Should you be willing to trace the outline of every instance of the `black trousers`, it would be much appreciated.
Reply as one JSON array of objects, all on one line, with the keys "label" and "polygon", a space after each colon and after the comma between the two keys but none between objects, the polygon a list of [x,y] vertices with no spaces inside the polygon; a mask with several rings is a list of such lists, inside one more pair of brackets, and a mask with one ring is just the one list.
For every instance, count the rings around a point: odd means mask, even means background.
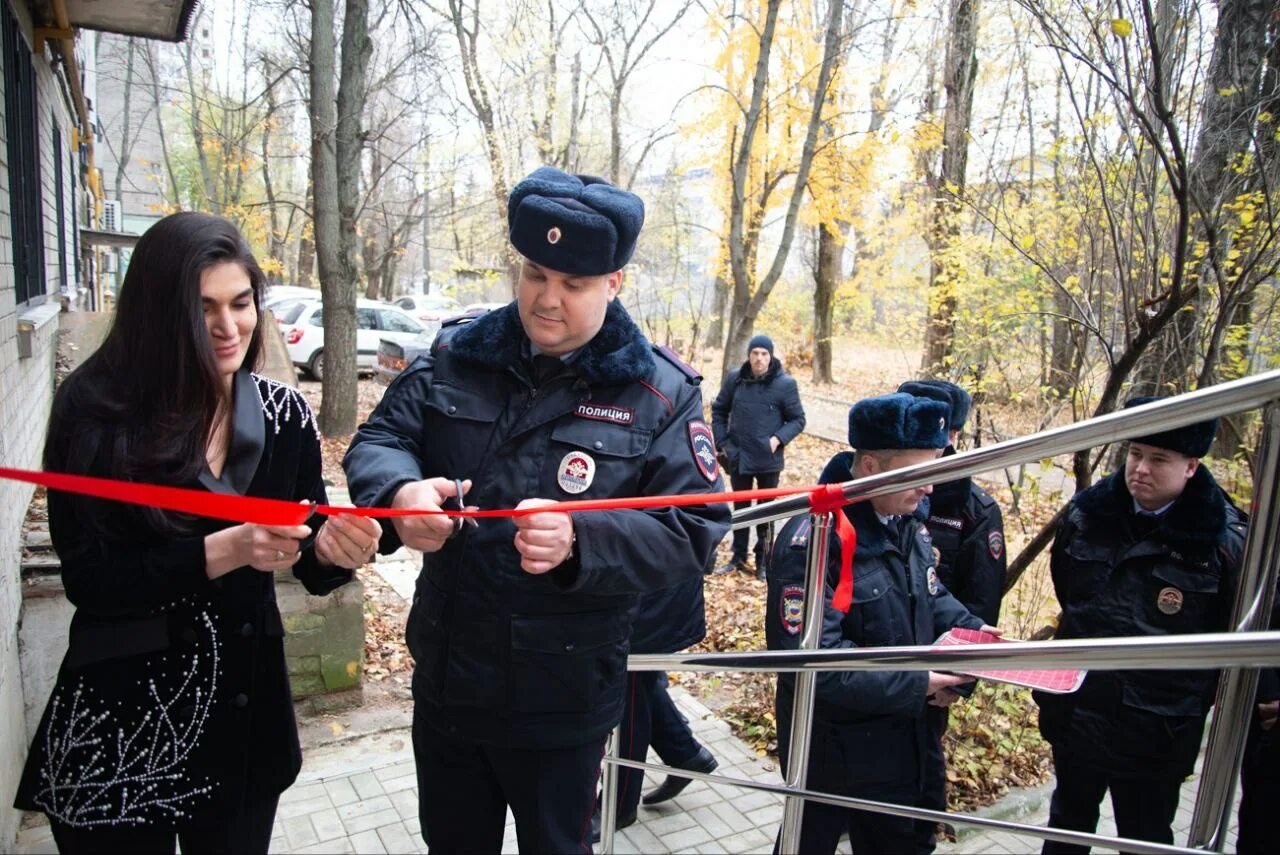
[{"label": "black trousers", "polygon": [[[842,808],[810,801],[804,805],[799,848],[800,855],[830,855],[835,851],[841,835],[847,831],[853,855],[910,855],[916,847],[915,822],[909,819]],[[874,795],[875,800],[901,804],[913,804],[913,793],[899,792]],[[780,832],[774,848],[775,855],[781,850]]]},{"label": "black trousers", "polygon": [[1241,855],[1260,855],[1272,852],[1275,844],[1274,815],[1280,803],[1280,724],[1265,732],[1254,717],[1249,734],[1241,769],[1241,786],[1242,794],[1238,816],[1239,821],[1237,851]]},{"label": "black trousers", "polygon": [[520,852],[524,853],[591,853],[590,825],[604,744],[604,737],[579,746],[553,750],[532,750],[497,747],[441,733],[422,712],[424,704],[415,704],[413,740],[419,791],[419,812],[423,835],[434,855],[459,852],[501,852],[508,804],[514,815]]},{"label": "black trousers", "polygon": [[101,853],[144,853],[148,855],[170,855],[176,851],[176,844],[180,842],[183,855],[221,854],[232,855],[267,853],[270,843],[279,794],[264,795],[247,791],[239,804],[228,810],[207,814],[178,831],[172,829],[148,827],[133,827],[81,829],[69,826],[51,817],[50,824],[58,851],[67,855],[97,855]]},{"label": "black trousers", "polygon": [[[668,675],[664,672],[632,672],[629,677],[622,721],[620,756],[625,759],[644,761],[651,745],[666,765],[679,766],[693,760],[702,747],[693,735],[687,721],[676,708],[667,691]],[[642,770],[619,767],[617,816],[635,814],[640,800],[644,774]]]},{"label": "black trousers", "polygon": [[[922,770],[922,788],[919,806],[928,809],[943,811],[947,809],[946,762],[942,739],[949,725],[949,708],[927,706],[925,713],[929,735]],[[918,845],[915,851],[929,854],[935,850],[937,841],[936,834],[937,824],[933,821],[920,820],[916,824]]]},{"label": "black trousers", "polygon": [[[1183,778],[1170,776],[1135,779],[1114,777],[1074,760],[1069,753],[1055,748],[1053,754],[1057,784],[1051,800],[1049,826],[1059,828],[1088,832],[1096,831],[1102,799],[1109,789],[1119,836],[1159,843],[1173,843],[1172,823],[1177,810]],[[1089,852],[1089,847],[1045,840],[1042,852],[1057,855],[1072,855]]]},{"label": "black trousers", "polygon": [[[730,475],[731,487],[734,491],[756,488],[766,489],[778,486],[781,472],[751,474],[749,475],[736,475]],[[750,533],[748,527],[733,531],[733,558],[746,562]],[[768,523],[756,527],[757,536],[756,549],[757,569],[760,569],[759,564],[770,548]],[[748,501],[733,503],[736,510],[750,507],[755,503]]]}]

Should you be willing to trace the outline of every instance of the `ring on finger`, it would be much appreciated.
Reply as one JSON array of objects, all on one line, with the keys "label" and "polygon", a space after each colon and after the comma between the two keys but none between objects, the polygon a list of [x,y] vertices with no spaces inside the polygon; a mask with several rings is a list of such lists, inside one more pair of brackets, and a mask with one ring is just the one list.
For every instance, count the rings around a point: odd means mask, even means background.
[{"label": "ring on finger", "polygon": [[278,549],[274,551],[275,553],[276,560],[283,560],[285,556],[284,552]]}]

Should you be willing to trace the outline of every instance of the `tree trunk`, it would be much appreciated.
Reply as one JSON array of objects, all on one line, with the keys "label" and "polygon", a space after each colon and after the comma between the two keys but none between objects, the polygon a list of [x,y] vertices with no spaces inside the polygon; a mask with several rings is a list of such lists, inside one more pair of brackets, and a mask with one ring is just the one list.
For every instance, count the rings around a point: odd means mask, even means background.
[{"label": "tree trunk", "polygon": [[310,59],[310,111],[312,139],[312,180],[314,196],[314,236],[324,310],[323,317],[325,341],[323,384],[320,426],[326,437],[347,436],[355,431],[357,398],[356,331],[354,280],[346,276],[339,199],[336,143],[337,117],[335,83],[336,63],[335,28],[333,0],[312,0]]},{"label": "tree trunk", "polygon": [[751,102],[746,115],[740,144],[732,173],[733,198],[731,203],[729,255],[733,281],[733,299],[722,366],[725,372],[731,369],[745,352],[754,329],[754,322],[782,273],[794,235],[801,200],[805,192],[830,83],[841,45],[843,0],[831,0],[825,31],[822,61],[813,94],[813,103],[782,231],[771,265],[753,291],[752,284],[756,278],[751,256],[757,242],[753,239],[748,247],[748,227],[753,215],[746,210],[748,173],[768,83],[768,68],[775,35],[780,0],[770,0],[766,12],[766,20],[759,39],[759,55],[753,78]]},{"label": "tree trunk", "polygon": [[944,113],[942,162],[933,205],[933,216],[929,236],[930,258],[930,306],[922,371],[929,377],[944,373],[953,353],[957,284],[962,272],[951,251],[959,234],[960,199],[964,193],[969,133],[977,68],[976,50],[979,16],[979,0],[953,0],[943,72],[943,83],[946,94]]},{"label": "tree trunk", "polygon": [[[845,237],[829,224],[823,222],[819,227],[817,262],[814,279],[814,331],[813,382],[824,383],[833,383],[832,362],[833,312],[835,293],[839,284]],[[847,223],[837,227],[847,227]]]},{"label": "tree trunk", "polygon": [[[311,286],[315,275],[315,259],[316,253],[314,239],[316,228],[314,182],[315,166],[314,161],[308,174],[304,202],[304,210],[310,218],[310,230],[305,220],[299,231],[299,236],[296,260],[296,271],[295,284],[301,286]],[[312,147],[314,152],[315,140],[313,139]]]},{"label": "tree trunk", "polygon": [[[466,89],[482,131],[485,149],[491,171],[493,194],[499,222],[506,224],[509,190],[507,185],[505,161],[487,85],[483,77],[478,56],[479,18],[480,0],[474,0],[468,27],[462,0],[448,0],[448,7],[458,45]],[[510,243],[504,240],[500,255],[506,264],[513,283],[518,272],[518,259]]]},{"label": "tree trunk", "polygon": [[269,254],[276,263],[268,274],[269,284],[281,284],[283,263],[286,255],[286,244],[285,237],[280,228],[278,207],[273,185],[270,164],[270,143],[275,113],[278,108],[274,87],[268,86],[266,93],[267,108],[262,124],[261,146],[262,160],[261,168],[264,192],[266,198],[269,234]]}]

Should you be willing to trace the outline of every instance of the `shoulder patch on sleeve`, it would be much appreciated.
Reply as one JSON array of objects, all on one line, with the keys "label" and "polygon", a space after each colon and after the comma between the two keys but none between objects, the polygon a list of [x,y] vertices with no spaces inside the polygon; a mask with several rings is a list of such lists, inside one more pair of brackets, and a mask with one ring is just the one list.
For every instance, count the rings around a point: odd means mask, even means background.
[{"label": "shoulder patch on sleeve", "polygon": [[676,353],[666,346],[657,345],[653,345],[653,350],[665,360],[677,368],[690,384],[699,385],[703,376],[680,358]]},{"label": "shoulder patch on sleeve", "polygon": [[987,540],[989,552],[993,559],[999,560],[1004,553],[1005,543],[1002,531],[998,530],[993,530],[988,533]]},{"label": "shoulder patch on sleeve", "polygon": [[714,483],[719,475],[718,465],[714,440],[711,432],[705,422],[699,419],[688,422],[687,427],[690,446],[694,462],[699,472],[708,483]]},{"label": "shoulder patch on sleeve", "polygon": [[803,628],[803,624],[805,601],[805,589],[803,585],[793,585],[786,585],[782,590],[779,602],[779,613],[782,629],[788,634],[794,636],[799,634]]}]

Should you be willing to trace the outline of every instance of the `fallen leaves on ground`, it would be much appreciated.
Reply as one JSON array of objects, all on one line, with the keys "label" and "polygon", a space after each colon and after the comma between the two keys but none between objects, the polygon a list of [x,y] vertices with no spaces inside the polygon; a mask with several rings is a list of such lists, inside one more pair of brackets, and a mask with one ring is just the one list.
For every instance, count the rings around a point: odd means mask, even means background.
[{"label": "fallen leaves on ground", "polygon": [[365,609],[365,677],[376,682],[390,681],[397,685],[408,687],[412,673],[413,663],[405,642],[405,629],[409,606],[370,566],[356,571],[364,585]]}]

